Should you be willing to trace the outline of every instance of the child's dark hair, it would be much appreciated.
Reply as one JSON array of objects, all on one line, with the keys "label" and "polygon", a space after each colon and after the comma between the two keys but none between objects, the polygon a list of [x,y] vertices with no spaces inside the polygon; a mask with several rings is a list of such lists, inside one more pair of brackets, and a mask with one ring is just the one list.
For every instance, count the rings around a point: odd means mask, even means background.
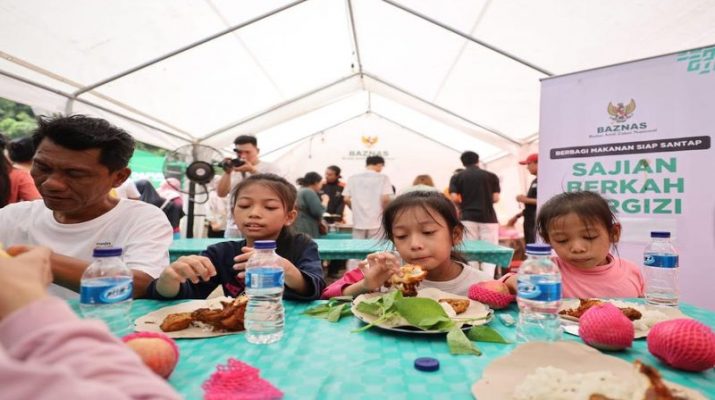
[{"label": "child's dark hair", "polygon": [[615,231],[614,227],[617,223],[617,219],[610,208],[607,201],[598,193],[587,191],[577,191],[558,194],[547,201],[539,210],[536,223],[536,228],[539,234],[547,243],[550,242],[548,234],[549,225],[557,218],[565,216],[571,213],[577,214],[587,227],[594,226],[601,223],[609,234],[611,242],[615,242]]},{"label": "child's dark hair", "polygon": [[[450,235],[457,229],[463,230],[464,227],[459,218],[454,204],[450,201],[441,193],[433,191],[412,191],[399,196],[389,203],[383,212],[382,221],[382,225],[385,237],[394,243],[394,236],[392,230],[395,220],[403,213],[408,210],[415,208],[422,208],[429,215],[434,218],[434,213],[439,214],[446,222]],[[463,254],[454,248],[457,246],[452,246],[451,259],[459,262],[466,263],[467,261]]]},{"label": "child's dark hair", "polygon": [[27,136],[27,137],[18,138],[11,141],[7,147],[8,153],[9,158],[14,162],[19,163],[24,163],[31,162],[34,156],[35,149],[32,137]]},{"label": "child's dark hair", "polygon": [[234,209],[238,200],[240,192],[249,186],[258,184],[266,187],[273,191],[280,199],[286,211],[292,211],[295,207],[297,192],[294,186],[285,179],[277,175],[268,173],[266,174],[261,174],[251,175],[241,181],[234,189],[232,193],[233,203],[232,201],[231,210]]},{"label": "child's dark hair", "polygon": [[307,173],[306,172],[305,176],[297,179],[297,184],[303,187],[307,187],[320,182],[322,181],[322,179],[321,175],[316,172],[312,171]]}]

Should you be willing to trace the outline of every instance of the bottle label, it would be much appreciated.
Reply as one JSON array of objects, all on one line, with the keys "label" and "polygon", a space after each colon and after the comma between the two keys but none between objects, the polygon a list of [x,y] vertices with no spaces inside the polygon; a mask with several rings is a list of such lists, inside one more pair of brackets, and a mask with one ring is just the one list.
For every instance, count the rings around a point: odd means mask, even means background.
[{"label": "bottle label", "polygon": [[255,289],[263,289],[283,287],[284,283],[284,270],[279,267],[274,268],[253,268],[246,271],[245,282],[246,288]]},{"label": "bottle label", "polygon": [[127,279],[111,279],[99,279],[88,282],[83,282],[80,289],[80,303],[85,304],[111,304],[121,302],[131,298],[133,291],[133,281],[131,278]]},{"label": "bottle label", "polygon": [[562,298],[562,293],[561,282],[555,282],[552,277],[547,277],[535,275],[523,276],[518,278],[517,287],[517,296],[523,299],[534,301],[540,301],[547,302],[560,301]]},{"label": "bottle label", "polygon": [[645,254],[643,264],[648,267],[667,268],[678,268],[678,255],[671,255]]}]

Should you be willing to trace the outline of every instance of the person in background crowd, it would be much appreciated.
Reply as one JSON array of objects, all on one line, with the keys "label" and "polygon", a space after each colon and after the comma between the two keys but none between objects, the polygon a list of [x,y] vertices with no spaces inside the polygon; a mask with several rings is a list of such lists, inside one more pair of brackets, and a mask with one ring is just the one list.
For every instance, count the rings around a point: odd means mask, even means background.
[{"label": "person in background crowd", "polygon": [[[142,202],[110,197],[110,190],[121,185],[131,172],[127,166],[134,150],[134,139],[126,132],[101,119],[79,115],[39,118],[33,139],[37,149],[30,174],[43,199],[12,204],[0,210],[0,242],[6,244],[8,253],[17,255],[37,245],[50,247],[53,251],[50,259],[55,283],[77,293],[82,275],[92,259],[92,251],[97,246],[122,247],[124,261],[134,274],[134,297],[142,297],[148,285],[169,263],[169,247],[171,243],[171,227],[165,215],[157,208]],[[76,293],[57,287],[52,287],[55,293],[66,298],[77,298]]]},{"label": "person in background crowd", "polygon": [[[450,192],[455,203],[461,197],[460,207],[461,211],[461,219],[465,227],[465,240],[482,240],[498,245],[499,235],[499,225],[493,204],[499,201],[500,191],[500,185],[498,177],[494,174],[478,167],[479,155],[472,151],[466,151],[459,157],[465,169],[454,178],[450,187]],[[493,275],[496,267],[494,264],[481,263],[481,268],[486,272]]]},{"label": "person in background crowd", "polygon": [[319,198],[319,194],[322,184],[322,177],[316,172],[307,172],[304,177],[298,179],[297,182],[301,187],[297,193],[297,200],[296,207],[298,212],[294,227],[294,231],[306,234],[314,238],[320,237],[320,225],[328,203],[329,199],[328,195],[324,194]]},{"label": "person in background crowd", "polygon": [[7,144],[7,141],[4,135],[0,134],[0,209],[9,204],[16,203],[20,201],[27,201],[39,199],[41,197],[28,171],[14,167],[4,155],[4,151]]},{"label": "person in background crowd", "polygon": [[[260,160],[259,156],[260,150],[257,146],[257,140],[255,136],[249,135],[240,135],[234,141],[236,156],[241,161],[238,166],[230,164],[231,158],[224,159],[224,173],[218,183],[217,188],[217,193],[219,197],[225,197],[232,193],[234,188],[244,179],[251,175],[270,173],[280,176],[284,175],[277,165],[264,161]],[[228,213],[227,225],[225,234],[227,238],[241,237],[241,233],[234,222],[232,213]],[[229,197],[228,204],[232,204],[234,200]]]},{"label": "person in background crowd", "polygon": [[136,186],[140,195],[139,200],[153,205],[159,208],[165,215],[171,226],[174,233],[173,238],[176,239],[176,233],[178,230],[181,218],[185,215],[182,208],[178,203],[162,197],[149,180],[140,180],[136,182]]},{"label": "person in background crowd", "polygon": [[[176,178],[167,178],[167,179],[161,183],[157,191],[160,196],[164,198],[166,202],[174,205],[168,209],[172,212],[166,212],[172,225],[173,231],[173,239],[180,239],[180,221],[185,215],[183,208],[183,203],[182,194],[179,190],[181,187],[181,182]],[[163,210],[167,210],[168,204],[159,207]],[[180,210],[178,212],[174,210]]]},{"label": "person in background crowd", "polygon": [[412,191],[439,191],[434,185],[433,180],[430,175],[423,174],[425,175],[418,175],[414,180],[412,186],[409,187],[403,190],[403,194]]},{"label": "person in background crowd", "polygon": [[134,200],[140,200],[141,196],[135,183],[131,178],[127,178],[118,188],[114,189],[110,192],[114,197],[118,198],[122,198]]},{"label": "person in background crowd", "polygon": [[[445,188],[443,192],[445,196],[451,200],[452,200],[458,207],[461,202],[461,195],[457,194],[450,194],[450,187],[452,186],[457,175],[463,171],[464,171],[464,168],[458,168],[453,171],[453,175],[450,178],[449,185]],[[458,210],[459,212],[459,207]]]},{"label": "person in background crowd", "polygon": [[353,227],[352,236],[356,239],[376,239],[380,237],[380,220],[383,209],[389,202],[393,194],[392,184],[387,176],[381,173],[386,161],[380,156],[371,156],[366,158],[366,170],[349,178],[343,194],[345,203],[350,207],[353,213]]},{"label": "person in background crowd", "polygon": [[521,194],[516,197],[517,202],[522,203],[524,207],[523,211],[514,216],[508,223],[513,225],[517,218],[524,216],[523,227],[525,243],[536,243],[536,216],[537,192],[538,153],[532,153],[524,160],[518,163],[522,165],[526,165],[529,172],[535,176],[529,187],[526,195]]},{"label": "person in background crowd", "polygon": [[23,137],[21,138],[16,138],[9,143],[7,147],[8,155],[10,159],[16,167],[29,171],[32,166],[32,162],[35,152],[35,148],[31,137]]},{"label": "person in background crowd", "polygon": [[145,366],[133,351],[112,335],[104,324],[95,320],[81,320],[64,301],[48,295],[46,286],[52,282],[51,251],[46,248],[38,247],[14,258],[0,258],[0,356],[0,391],[3,399],[175,399],[181,398],[165,381]]},{"label": "person in background crowd", "polygon": [[[344,211],[345,205],[343,195],[345,184],[341,179],[341,169],[336,165],[331,165],[326,168],[325,175],[325,181],[322,188],[322,193],[328,195],[329,199],[326,209],[326,213],[333,216],[331,220],[325,221],[329,224],[340,222],[344,222]],[[346,260],[331,260],[322,262],[327,265],[327,276],[333,278],[341,277],[341,271],[345,268]]]},{"label": "person in background crowd", "polygon": [[221,176],[215,176],[211,183],[209,185],[209,196],[206,208],[206,218],[208,230],[207,236],[210,238],[223,238],[225,234],[227,215],[228,211],[225,197],[219,197],[216,188]]},{"label": "person in background crowd", "polygon": [[322,187],[322,193],[328,195],[329,200],[325,211],[329,214],[343,216],[344,212],[345,203],[342,195],[345,185],[340,179],[341,177],[341,169],[335,165],[331,165],[326,168],[325,175],[325,181]]}]

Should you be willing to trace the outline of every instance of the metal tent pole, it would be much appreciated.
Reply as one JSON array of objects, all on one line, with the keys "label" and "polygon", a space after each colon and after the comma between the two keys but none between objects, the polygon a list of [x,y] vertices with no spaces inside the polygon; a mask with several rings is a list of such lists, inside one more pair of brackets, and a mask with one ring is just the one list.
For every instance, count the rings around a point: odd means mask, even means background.
[{"label": "metal tent pole", "polygon": [[433,19],[427,16],[395,2],[390,0],[382,0],[386,3],[435,25],[441,28],[449,31],[477,44],[478,44],[506,57],[548,76],[552,76],[554,74],[549,71],[533,64],[523,59],[512,54],[471,36],[465,33]]}]

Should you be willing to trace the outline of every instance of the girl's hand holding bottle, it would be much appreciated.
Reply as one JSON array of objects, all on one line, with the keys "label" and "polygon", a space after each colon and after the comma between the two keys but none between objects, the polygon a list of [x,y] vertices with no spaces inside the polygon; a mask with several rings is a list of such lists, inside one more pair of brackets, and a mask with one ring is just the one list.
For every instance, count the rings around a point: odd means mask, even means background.
[{"label": "girl's hand holding bottle", "polygon": [[[279,256],[279,266],[284,269],[285,277],[285,286],[290,288],[300,293],[304,293],[308,288],[306,283],[302,276],[302,274],[298,268],[288,260]],[[245,271],[247,262],[254,252],[253,247],[246,246],[242,248],[242,253],[234,257],[234,262],[233,269],[239,271],[237,275],[237,280],[244,280],[246,272]]]}]

